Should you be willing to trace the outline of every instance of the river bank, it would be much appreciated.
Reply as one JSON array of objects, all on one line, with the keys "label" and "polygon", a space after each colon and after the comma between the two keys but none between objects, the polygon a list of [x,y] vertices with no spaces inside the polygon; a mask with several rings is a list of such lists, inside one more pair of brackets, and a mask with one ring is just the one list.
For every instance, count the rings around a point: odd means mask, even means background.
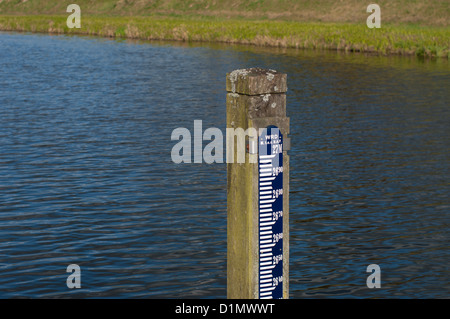
[{"label": "river bank", "polygon": [[379,29],[370,29],[364,24],[303,22],[276,20],[223,19],[203,16],[199,17],[189,16],[164,16],[160,15],[148,16],[82,16],[82,24],[80,29],[69,29],[66,23],[67,16],[55,15],[32,15],[26,16],[14,15],[0,16],[0,30],[9,31],[41,32],[46,33],[92,35],[106,37],[139,39],[148,40],[168,40],[218,42],[264,46],[293,48],[339,50],[355,52],[368,52],[382,54],[395,54],[447,58],[450,54],[449,44],[450,34],[450,28],[446,27],[405,25],[384,25]]}]

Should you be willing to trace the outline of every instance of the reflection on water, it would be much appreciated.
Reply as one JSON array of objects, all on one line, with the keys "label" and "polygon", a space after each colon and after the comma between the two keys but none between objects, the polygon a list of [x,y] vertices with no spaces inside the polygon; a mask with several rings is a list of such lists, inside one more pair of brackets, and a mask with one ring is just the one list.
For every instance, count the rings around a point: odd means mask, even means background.
[{"label": "reflection on water", "polygon": [[[0,297],[25,297],[222,298],[226,296],[226,168],[224,164],[172,164],[170,156],[172,130],[178,127],[193,128],[194,119],[203,119],[203,127],[225,128],[225,74],[234,69],[254,66],[267,67],[288,73],[288,111],[292,131],[290,217],[291,228],[290,293],[292,298],[329,297],[401,297],[446,298],[449,292],[448,251],[449,197],[449,105],[450,69],[447,60],[420,60],[402,57],[385,57],[235,46],[152,43],[58,36],[0,33]],[[80,264],[82,272],[82,290],[69,290],[66,286],[66,267],[73,263]],[[381,266],[382,289],[367,289],[366,266],[373,263]]]}]

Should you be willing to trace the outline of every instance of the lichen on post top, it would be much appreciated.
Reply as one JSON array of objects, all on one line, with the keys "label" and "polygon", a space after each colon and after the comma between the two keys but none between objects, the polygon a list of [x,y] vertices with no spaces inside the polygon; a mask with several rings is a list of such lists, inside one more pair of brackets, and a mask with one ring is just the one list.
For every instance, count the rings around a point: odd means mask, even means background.
[{"label": "lichen on post top", "polygon": [[287,78],[286,74],[281,73],[271,69],[257,68],[239,69],[235,70],[227,74],[227,91],[234,93],[249,95],[255,95],[275,93],[284,93],[288,90],[286,84]]}]

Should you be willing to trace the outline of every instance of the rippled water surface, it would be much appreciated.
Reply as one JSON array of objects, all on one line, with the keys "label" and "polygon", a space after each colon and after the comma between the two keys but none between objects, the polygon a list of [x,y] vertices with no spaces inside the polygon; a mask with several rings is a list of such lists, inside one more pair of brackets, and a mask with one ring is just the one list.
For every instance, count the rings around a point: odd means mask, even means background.
[{"label": "rippled water surface", "polygon": [[[93,38],[0,33],[0,297],[226,298],[226,164],[173,164],[171,160],[171,133],[177,126],[193,130],[193,120],[203,120],[203,128],[217,127],[225,131],[225,74],[235,69],[256,66],[271,68],[288,74],[288,115],[291,119],[291,166],[290,227],[291,231],[290,298],[373,298],[448,298],[450,290],[449,250],[450,70],[448,62],[399,57],[381,57],[215,45],[190,45],[117,41]],[[68,264],[80,264],[82,289],[69,290],[66,285]],[[367,289],[366,266],[377,263],[381,268],[381,289]]]}]

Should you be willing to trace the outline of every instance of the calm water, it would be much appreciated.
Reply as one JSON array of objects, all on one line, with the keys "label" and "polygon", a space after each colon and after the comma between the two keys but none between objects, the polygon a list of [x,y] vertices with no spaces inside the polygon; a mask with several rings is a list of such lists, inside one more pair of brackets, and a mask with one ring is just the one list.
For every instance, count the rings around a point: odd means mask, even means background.
[{"label": "calm water", "polygon": [[[291,237],[290,298],[448,298],[450,290],[449,250],[450,194],[450,69],[448,61],[422,61],[415,58],[377,57],[215,45],[192,45],[145,43],[74,37],[0,33],[0,297],[226,298],[226,164],[172,164],[170,153],[175,142],[170,141],[171,131],[179,126],[193,130],[193,120],[202,119],[204,127],[225,128],[225,74],[235,69],[256,66],[265,67],[288,73],[288,111],[292,130],[290,216]],[[68,290],[66,267],[74,263],[81,266],[82,289]],[[366,267],[374,263],[381,267],[381,289],[368,289]]]}]

